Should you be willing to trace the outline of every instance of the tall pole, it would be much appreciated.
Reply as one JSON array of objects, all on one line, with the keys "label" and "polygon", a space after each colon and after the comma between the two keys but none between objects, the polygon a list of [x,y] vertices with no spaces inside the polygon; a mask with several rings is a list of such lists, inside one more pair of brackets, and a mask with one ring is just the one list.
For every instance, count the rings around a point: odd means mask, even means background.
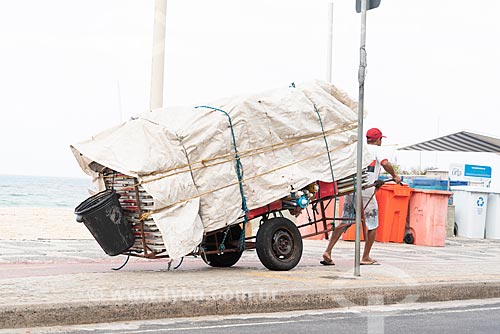
[{"label": "tall pole", "polygon": [[167,8],[167,0],[155,0],[154,24],[153,37],[152,62],[150,102],[150,110],[163,107],[163,97],[164,75],[165,53],[166,12]]},{"label": "tall pole", "polygon": [[327,82],[331,83],[332,81],[332,73],[333,51],[333,2],[329,2],[328,5],[328,32],[327,37],[328,35],[327,52],[327,59],[326,76]]},{"label": "tall pole", "polygon": [[365,48],[366,38],[366,22],[367,0],[362,0],[361,5],[361,32],[360,55],[360,63],[358,73],[359,90],[358,111],[358,131],[357,154],[357,165],[356,188],[356,222],[355,245],[355,265],[354,276],[360,276],[360,242],[361,220],[361,216],[363,208],[362,199],[362,166],[363,160],[362,156],[363,148],[363,127],[364,105],[364,85],[366,70],[366,52]]},{"label": "tall pole", "polygon": [[119,82],[117,79],[117,102],[118,106],[119,118],[120,123],[123,122],[123,115],[122,106],[121,91]]}]

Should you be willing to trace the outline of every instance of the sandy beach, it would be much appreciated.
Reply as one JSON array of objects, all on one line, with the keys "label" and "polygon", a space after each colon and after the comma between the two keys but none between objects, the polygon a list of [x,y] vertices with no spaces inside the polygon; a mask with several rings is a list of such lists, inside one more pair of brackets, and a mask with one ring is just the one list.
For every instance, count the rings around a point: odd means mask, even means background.
[{"label": "sandy beach", "polygon": [[84,225],[76,222],[74,213],[72,208],[40,208],[18,207],[0,207],[0,239],[7,240],[26,240],[49,239],[93,239],[90,233]]}]

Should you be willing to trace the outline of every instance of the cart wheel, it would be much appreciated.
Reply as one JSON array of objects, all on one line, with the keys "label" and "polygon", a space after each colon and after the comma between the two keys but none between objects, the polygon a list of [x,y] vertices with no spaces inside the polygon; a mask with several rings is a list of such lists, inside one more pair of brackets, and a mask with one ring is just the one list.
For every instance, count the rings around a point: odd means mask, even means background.
[{"label": "cart wheel", "polygon": [[296,225],[288,219],[280,217],[270,219],[260,226],[256,236],[256,248],[257,254],[262,264],[267,268],[271,270],[282,271],[290,270],[297,265],[301,258],[303,246],[300,233]]},{"label": "cart wheel", "polygon": [[404,237],[404,242],[407,244],[413,244],[414,242],[414,237],[412,233],[411,232],[407,233]]},{"label": "cart wheel", "polygon": [[[213,267],[228,267],[232,266],[237,263],[241,256],[244,251],[227,251],[221,254],[206,254],[202,253],[202,258],[204,262]],[[227,250],[232,249],[230,250],[236,249],[232,246],[227,246],[235,243],[232,241],[238,242],[242,231],[241,227],[238,225],[233,225],[230,229],[227,235],[224,243]],[[205,241],[204,246],[207,250],[217,250],[217,246],[221,243],[224,237],[224,231],[223,231],[207,237]]]}]

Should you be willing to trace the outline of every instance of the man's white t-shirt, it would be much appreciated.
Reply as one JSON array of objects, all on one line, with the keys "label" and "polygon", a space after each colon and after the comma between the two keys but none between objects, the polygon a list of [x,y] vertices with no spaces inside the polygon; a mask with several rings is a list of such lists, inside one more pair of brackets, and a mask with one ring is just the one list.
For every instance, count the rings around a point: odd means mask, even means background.
[{"label": "man's white t-shirt", "polygon": [[[381,163],[385,160],[389,160],[389,155],[387,154],[387,150],[380,146],[367,144],[367,150],[370,155],[371,162],[367,168],[368,172],[367,178],[368,184],[374,183],[379,177],[382,167]],[[378,227],[378,205],[375,195],[374,197],[375,187],[371,187],[362,191],[363,201],[365,208],[365,223],[369,231]]]},{"label": "man's white t-shirt", "polygon": [[367,179],[369,185],[376,181],[379,177],[381,170],[381,162],[389,159],[388,152],[383,147],[376,145],[367,144],[367,150],[371,161],[367,169],[368,173],[367,174]]},{"label": "man's white t-shirt", "polygon": [[[382,166],[381,165],[382,162],[389,159],[389,155],[387,150],[380,146],[367,144],[367,152],[371,161],[367,168],[368,172],[367,178],[368,184],[372,184],[379,177]],[[365,207],[365,223],[368,230],[372,230],[378,227],[378,205],[374,194],[375,188],[371,187],[362,191],[363,203]],[[343,215],[344,218],[348,218],[355,219],[355,203],[353,194],[350,194],[345,197]]]}]

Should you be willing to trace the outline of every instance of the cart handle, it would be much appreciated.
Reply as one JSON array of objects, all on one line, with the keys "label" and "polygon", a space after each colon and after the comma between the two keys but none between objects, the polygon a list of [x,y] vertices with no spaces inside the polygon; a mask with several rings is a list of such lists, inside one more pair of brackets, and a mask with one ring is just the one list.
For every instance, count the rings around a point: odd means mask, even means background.
[{"label": "cart handle", "polygon": [[[373,187],[375,187],[377,183],[378,182],[374,182],[372,183],[367,185],[363,187],[363,189],[367,189]],[[382,181],[383,183],[384,184],[388,182],[393,182],[395,181],[394,178],[390,178],[392,179],[382,180],[376,180],[378,181]],[[403,186],[404,185],[406,185],[402,182],[398,183]]]}]

